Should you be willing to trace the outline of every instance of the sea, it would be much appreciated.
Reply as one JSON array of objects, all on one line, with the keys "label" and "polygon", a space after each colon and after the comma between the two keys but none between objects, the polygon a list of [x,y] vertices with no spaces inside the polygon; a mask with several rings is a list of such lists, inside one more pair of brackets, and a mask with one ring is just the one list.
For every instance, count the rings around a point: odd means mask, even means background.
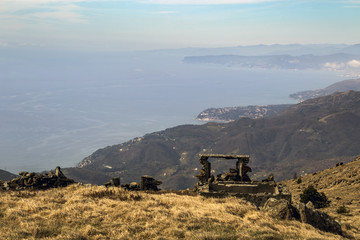
[{"label": "sea", "polygon": [[118,144],[149,133],[184,124],[205,124],[195,120],[196,116],[206,108],[293,103],[297,103],[288,97],[291,93],[322,88],[345,79],[342,73],[316,70],[245,69],[232,66],[197,64],[186,64],[182,62],[184,55],[171,53],[151,51],[146,52],[106,53],[65,52],[57,51],[13,51],[5,52],[5,57],[0,58],[0,168],[14,173],[21,171],[41,171],[53,169],[57,166],[66,167],[73,167],[83,159],[98,149],[111,145]]}]

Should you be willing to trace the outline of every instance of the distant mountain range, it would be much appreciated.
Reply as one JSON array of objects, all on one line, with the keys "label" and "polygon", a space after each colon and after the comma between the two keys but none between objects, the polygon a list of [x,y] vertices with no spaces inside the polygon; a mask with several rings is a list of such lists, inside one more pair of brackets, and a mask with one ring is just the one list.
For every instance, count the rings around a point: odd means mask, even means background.
[{"label": "distant mountain range", "polygon": [[240,55],[218,55],[196,56],[188,56],[183,59],[183,63],[194,64],[215,64],[224,65],[232,67],[251,68],[278,69],[294,69],[298,70],[311,69],[339,70],[352,69],[356,69],[360,68],[360,53],[356,54],[336,53],[337,54],[325,55],[321,55],[317,56],[312,54],[298,56],[288,55],[289,54],[279,55],[246,56]]},{"label": "distant mountain range", "polygon": [[14,174],[7,171],[3,170],[0,169],[0,180],[4,181],[8,181],[13,179],[14,178],[18,176]]},{"label": "distant mountain range", "polygon": [[198,56],[217,55],[232,55],[253,56],[276,55],[287,55],[298,56],[311,54],[321,56],[326,55],[330,55],[340,53],[360,55],[360,44],[349,45],[345,44],[284,44],[273,44],[269,45],[259,44],[260,45],[235,46],[229,47],[207,48],[189,48],[171,49],[153,50],[149,52],[173,54],[172,55]]},{"label": "distant mountain range", "polygon": [[[203,111],[197,116],[196,120],[207,121],[225,121],[223,122],[233,121],[239,119],[243,117],[248,117],[254,119],[271,116],[280,112],[293,105],[294,104],[280,104],[278,105],[266,105],[244,106],[231,107],[215,108],[210,108]],[[304,91],[295,93],[290,95],[289,97],[298,100],[299,102],[313,98],[329,95],[336,92],[343,92],[349,90],[360,91],[360,79],[351,79],[338,82],[327,87],[322,89]]]},{"label": "distant mountain range", "polygon": [[[266,177],[269,173],[274,173],[276,179],[280,180],[292,177],[294,173],[307,173],[326,168],[340,161],[346,162],[359,154],[360,138],[360,92],[348,91],[308,100],[288,108],[282,112],[266,118],[252,119],[246,117],[230,123],[210,123],[202,125],[184,125],[149,134],[124,143],[100,149],[79,163],[77,171],[89,171],[93,179],[95,175],[112,177],[120,176],[123,182],[139,181],[141,175],[148,174],[164,182],[162,187],[177,189],[192,187],[196,181],[194,177],[199,171],[198,153],[251,154],[250,165],[253,169],[252,179],[260,179]],[[213,161],[213,168],[216,174],[225,167]],[[93,181],[89,178],[89,182]]]}]

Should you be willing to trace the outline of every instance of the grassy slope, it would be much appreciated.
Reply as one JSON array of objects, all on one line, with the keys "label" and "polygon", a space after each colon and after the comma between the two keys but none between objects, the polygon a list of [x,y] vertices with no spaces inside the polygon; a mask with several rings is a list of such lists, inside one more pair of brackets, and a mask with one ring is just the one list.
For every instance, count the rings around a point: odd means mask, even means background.
[{"label": "grassy slope", "polygon": [[[296,180],[291,180],[283,181],[282,183],[287,186],[293,195],[293,201],[299,203],[300,195],[307,186],[312,185],[320,192],[324,192],[330,201],[331,200],[330,206],[324,209],[322,209],[341,223],[343,228],[351,235],[355,237],[355,239],[360,239],[360,164],[360,156],[353,161],[341,166],[335,167],[307,175],[301,177],[301,182],[299,185]],[[347,214],[338,214],[336,211],[339,207],[344,205],[350,212]]]},{"label": "grassy slope", "polygon": [[37,239],[41,238],[52,239],[161,239],[310,239],[341,239],[341,237],[333,234],[322,232],[308,225],[293,221],[281,221],[270,218],[267,214],[260,211],[238,199],[233,198],[223,199],[207,199],[199,196],[177,195],[173,193],[160,194],[138,193],[129,192],[116,188],[106,188],[98,186],[84,186],[76,184],[65,188],[43,191],[1,192],[0,197],[0,239]]}]

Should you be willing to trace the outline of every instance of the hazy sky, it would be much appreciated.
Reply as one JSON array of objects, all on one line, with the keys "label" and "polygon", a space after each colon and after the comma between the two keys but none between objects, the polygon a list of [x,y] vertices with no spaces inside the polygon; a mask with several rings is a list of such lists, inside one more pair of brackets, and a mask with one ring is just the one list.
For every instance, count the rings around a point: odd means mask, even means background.
[{"label": "hazy sky", "polygon": [[349,44],[360,43],[360,0],[334,0],[330,1],[320,0],[313,1],[309,0],[128,0],[0,0],[0,46],[12,46],[31,45],[49,48],[55,48],[105,50],[124,50],[166,48],[234,46],[238,45],[302,43],[345,43]]}]

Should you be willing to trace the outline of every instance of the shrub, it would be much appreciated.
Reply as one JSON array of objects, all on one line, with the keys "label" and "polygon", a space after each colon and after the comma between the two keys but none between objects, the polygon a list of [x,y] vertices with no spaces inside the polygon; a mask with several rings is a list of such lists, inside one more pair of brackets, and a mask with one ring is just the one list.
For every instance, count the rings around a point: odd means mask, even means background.
[{"label": "shrub", "polygon": [[293,178],[295,181],[298,177],[297,178],[297,173],[295,173],[293,174]]},{"label": "shrub", "polygon": [[298,184],[302,183],[302,181],[301,177],[299,177],[296,182],[298,183],[296,184]]},{"label": "shrub", "polygon": [[304,190],[302,194],[300,194],[300,202],[306,203],[310,201],[312,202],[315,208],[323,208],[329,206],[330,202],[324,193],[320,193],[311,185]]},{"label": "shrub", "polygon": [[350,209],[348,209],[343,205],[341,206],[338,208],[337,208],[336,212],[339,214],[343,214],[351,212],[348,210]]}]

